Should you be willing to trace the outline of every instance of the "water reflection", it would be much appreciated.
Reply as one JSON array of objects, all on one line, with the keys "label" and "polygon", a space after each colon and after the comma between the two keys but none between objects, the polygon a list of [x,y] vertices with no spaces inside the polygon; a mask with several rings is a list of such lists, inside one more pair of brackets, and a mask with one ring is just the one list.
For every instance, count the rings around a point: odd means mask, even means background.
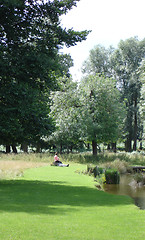
[{"label": "water reflection", "polygon": [[133,180],[132,176],[130,175],[122,175],[120,179],[120,184],[106,184],[104,185],[104,189],[105,191],[113,194],[122,195],[127,195],[133,198],[136,206],[137,206],[141,209],[145,209],[145,186],[137,186],[137,185]]}]

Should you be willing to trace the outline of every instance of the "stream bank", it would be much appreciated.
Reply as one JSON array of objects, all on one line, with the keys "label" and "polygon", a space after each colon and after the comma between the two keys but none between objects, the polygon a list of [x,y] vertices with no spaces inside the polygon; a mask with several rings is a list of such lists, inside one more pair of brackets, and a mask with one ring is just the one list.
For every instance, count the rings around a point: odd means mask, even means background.
[{"label": "stream bank", "polygon": [[127,195],[134,199],[134,201],[135,205],[139,207],[140,209],[145,210],[145,186],[141,184],[137,184],[133,177],[133,174],[122,174],[120,178],[120,183],[118,184],[104,184],[103,187],[104,191],[105,191],[112,194],[121,195]]}]

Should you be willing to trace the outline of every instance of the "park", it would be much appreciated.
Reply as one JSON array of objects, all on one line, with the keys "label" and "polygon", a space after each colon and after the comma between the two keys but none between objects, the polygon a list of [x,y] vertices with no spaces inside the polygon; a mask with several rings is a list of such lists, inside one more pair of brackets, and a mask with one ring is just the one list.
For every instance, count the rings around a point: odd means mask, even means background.
[{"label": "park", "polygon": [[91,29],[74,30],[72,26],[66,27],[61,21],[62,17],[73,10],[83,0],[9,0],[0,2],[0,155],[0,239],[5,240],[120,240],[141,240],[145,238],[145,136],[144,132],[145,122],[145,38],[141,39],[136,35],[119,41],[118,46],[104,46],[102,42],[92,45],[87,57],[81,66],[82,79],[73,79],[71,72],[74,62],[71,55],[63,50],[82,45],[91,35]]}]

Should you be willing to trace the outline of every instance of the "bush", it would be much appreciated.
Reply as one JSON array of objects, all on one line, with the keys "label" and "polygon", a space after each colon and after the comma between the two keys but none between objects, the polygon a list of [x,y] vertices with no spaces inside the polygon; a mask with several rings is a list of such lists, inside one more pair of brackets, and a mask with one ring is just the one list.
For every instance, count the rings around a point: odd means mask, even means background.
[{"label": "bush", "polygon": [[116,169],[120,174],[123,174],[129,171],[130,167],[129,168],[129,163],[126,162],[122,160],[122,161],[118,159],[115,160],[111,162],[107,162],[101,165],[106,168]]},{"label": "bush", "polygon": [[109,184],[119,184],[120,180],[120,175],[118,171],[114,169],[106,169],[105,173],[106,183]]},{"label": "bush", "polygon": [[138,183],[143,183],[141,184],[145,185],[145,174],[143,173],[136,173],[134,176],[134,180]]},{"label": "bush", "polygon": [[100,176],[98,175],[103,174],[104,170],[103,168],[97,166],[93,167],[91,166],[87,166],[87,173],[88,171],[89,175],[92,175],[93,174],[96,179],[96,176]]},{"label": "bush", "polygon": [[93,170],[94,177],[96,178],[96,176],[100,175],[99,168],[96,166]]}]

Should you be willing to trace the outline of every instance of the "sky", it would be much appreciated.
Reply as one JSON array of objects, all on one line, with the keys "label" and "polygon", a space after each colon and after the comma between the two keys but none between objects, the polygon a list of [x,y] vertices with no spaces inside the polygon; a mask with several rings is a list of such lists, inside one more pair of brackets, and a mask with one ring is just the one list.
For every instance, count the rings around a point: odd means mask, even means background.
[{"label": "sky", "polygon": [[71,73],[74,81],[80,81],[82,76],[81,71],[81,67],[83,63],[89,56],[89,51],[99,44],[107,48],[111,45],[116,48],[120,40],[125,40],[131,37],[138,36],[139,40],[145,39],[145,0],[81,0],[77,3],[77,7],[75,7],[66,14],[67,15],[62,16],[61,21],[62,26],[67,28],[72,28],[77,31],[88,30],[92,30],[92,32],[88,35],[87,40],[77,44],[77,45],[69,48],[65,48],[61,50],[64,53],[69,53],[74,61],[74,67],[70,68]]}]

